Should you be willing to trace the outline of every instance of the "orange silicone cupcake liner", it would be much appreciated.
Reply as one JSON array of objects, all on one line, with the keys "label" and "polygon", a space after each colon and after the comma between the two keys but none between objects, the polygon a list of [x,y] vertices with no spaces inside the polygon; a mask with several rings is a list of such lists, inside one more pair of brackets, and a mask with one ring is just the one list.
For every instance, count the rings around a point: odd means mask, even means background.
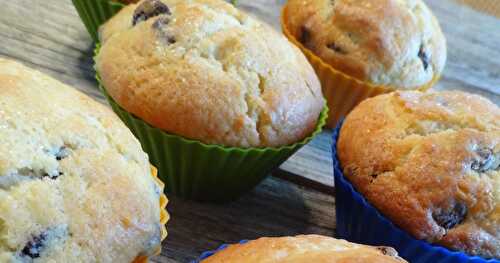
[{"label": "orange silicone cupcake liner", "polygon": [[[327,126],[333,129],[339,120],[346,115],[359,103],[364,99],[397,90],[392,87],[380,85],[375,85],[355,78],[335,69],[330,65],[325,62],[311,51],[302,45],[290,32],[287,21],[287,6],[285,5],[282,10],[281,17],[281,24],[284,35],[295,45],[299,48],[309,61],[314,69],[321,83],[323,93],[327,101],[330,111],[328,115]],[[436,75],[432,80],[424,85],[414,88],[418,90],[424,91],[430,88],[439,80],[440,76]]]}]

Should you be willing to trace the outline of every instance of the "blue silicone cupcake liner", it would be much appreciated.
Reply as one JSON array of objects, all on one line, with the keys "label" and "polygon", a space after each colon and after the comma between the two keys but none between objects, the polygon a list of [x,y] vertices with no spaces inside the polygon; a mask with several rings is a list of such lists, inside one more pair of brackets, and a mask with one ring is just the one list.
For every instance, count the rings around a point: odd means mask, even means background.
[{"label": "blue silicone cupcake liner", "polygon": [[[206,251],[201,254],[198,258],[190,262],[193,263],[199,263],[203,260],[206,259],[211,256],[222,250],[223,250],[229,246],[228,244],[224,244],[220,246],[215,250],[207,251]],[[244,244],[248,242],[248,240],[243,240],[238,243],[240,244]]]},{"label": "blue silicone cupcake liner", "polygon": [[333,143],[332,150],[334,170],[336,205],[336,237],[357,243],[380,246],[389,246],[395,248],[401,257],[412,263],[500,263],[500,260],[494,259],[486,259],[476,256],[470,256],[462,252],[452,251],[440,246],[431,244],[422,240],[417,240],[402,230],[387,219],[360,194],[354,188],[348,180],[344,178],[343,174],[336,150],[338,136],[342,122],[339,123],[333,134]]}]

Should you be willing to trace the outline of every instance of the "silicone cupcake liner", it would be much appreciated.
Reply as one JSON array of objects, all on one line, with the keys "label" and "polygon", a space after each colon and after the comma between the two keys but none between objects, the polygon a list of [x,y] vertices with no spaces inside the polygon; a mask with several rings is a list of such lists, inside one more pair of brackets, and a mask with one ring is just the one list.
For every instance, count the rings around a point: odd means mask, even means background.
[{"label": "silicone cupcake liner", "polygon": [[[226,202],[234,200],[257,185],[271,172],[303,146],[312,140],[322,129],[326,122],[328,111],[326,104],[319,117],[315,130],[307,137],[301,141],[294,144],[280,147],[252,148],[226,147],[221,145],[207,144],[180,136],[171,134],[150,125],[122,108],[109,95],[101,83],[97,72],[96,78],[101,89],[114,111],[130,129],[139,140],[144,150],[149,156],[150,162],[158,168],[160,179],[166,182],[166,191],[182,198],[204,201]],[[100,52],[98,44],[94,54]]]},{"label": "silicone cupcake liner", "polygon": [[[385,93],[396,91],[391,87],[379,85],[374,85],[364,81],[359,80],[343,73],[335,69],[302,45],[291,33],[288,28],[286,4],[281,13],[281,24],[284,35],[295,45],[302,51],[311,64],[321,82],[323,93],[327,101],[330,111],[327,126],[333,129],[339,120],[346,115],[359,103],[364,99]],[[436,76],[428,83],[414,89],[424,91],[430,88],[439,80],[440,76]]]},{"label": "silicone cupcake liner", "polygon": [[[228,244],[224,244],[220,246],[215,250],[207,251],[202,253],[196,260],[191,261],[191,263],[199,263],[203,260],[217,253],[222,250],[223,250],[229,246]],[[248,240],[243,240],[238,243],[240,244],[244,244],[248,242]]]},{"label": "silicone cupcake liner", "polygon": [[[165,239],[167,235],[166,224],[169,219],[169,215],[166,210],[166,206],[168,202],[168,200],[164,193],[163,195],[164,186],[165,186],[163,182],[158,178],[157,173],[157,169],[153,166],[151,166],[151,175],[156,183],[160,189],[161,194],[159,199],[160,207],[160,222],[162,226],[161,231],[161,241],[165,240]],[[135,263],[147,263],[148,261],[148,257],[146,256],[139,256],[132,262]],[[158,255],[161,251],[161,245],[156,252],[155,254]]]},{"label": "silicone cupcake liner", "polygon": [[337,238],[342,238],[350,241],[369,245],[388,246],[395,248],[398,252],[400,256],[412,263],[481,263],[500,263],[500,261],[495,259],[485,259],[475,256],[470,256],[464,253],[449,250],[443,247],[431,244],[424,241],[415,239],[388,220],[359,193],[354,188],[351,184],[344,176],[336,152],[336,145],[342,121],[333,132],[333,145],[332,150],[334,170],[336,203],[336,232]]},{"label": "silicone cupcake liner", "polygon": [[313,134],[300,142],[292,145],[278,148],[247,148],[225,147],[217,145],[210,145],[167,133],[150,125],[122,109],[111,97],[105,94],[113,109],[140,141],[145,151],[149,154],[150,160],[159,170],[159,177],[166,182],[166,191],[183,198],[207,201],[231,201],[253,188],[271,172],[320,132],[322,127],[325,123],[327,112],[326,107],[321,114],[316,129]]},{"label": "silicone cupcake liner", "polygon": [[98,35],[98,31],[99,27],[115,14],[122,8],[126,5],[112,0],[72,0],[73,3],[80,17],[88,31],[91,36],[95,42],[99,41]]}]

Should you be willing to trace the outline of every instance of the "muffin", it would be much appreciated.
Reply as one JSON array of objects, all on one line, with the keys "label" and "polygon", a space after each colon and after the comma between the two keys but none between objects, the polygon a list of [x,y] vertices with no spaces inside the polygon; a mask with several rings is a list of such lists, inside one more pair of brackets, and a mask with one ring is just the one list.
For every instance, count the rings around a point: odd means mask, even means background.
[{"label": "muffin", "polygon": [[[437,20],[422,0],[390,0],[364,1],[340,0],[335,1],[323,0],[289,0],[283,11],[283,25],[285,34],[301,47],[313,64],[322,80],[325,96],[332,94],[331,108],[353,107],[357,103],[368,96],[393,90],[426,89],[438,78],[444,68],[446,57],[446,42]],[[353,100],[353,103],[342,103],[348,99]]]},{"label": "muffin", "polygon": [[134,262],[141,262],[159,251],[161,239],[166,233],[163,223],[167,216],[160,205],[159,198],[164,205],[166,199],[161,193],[161,184],[156,182],[152,174],[147,155],[141,149],[140,144],[112,112],[79,92],[43,74],[12,61],[0,59],[0,246],[0,262]]},{"label": "muffin", "polygon": [[[113,104],[119,105],[120,111],[133,116],[163,133],[206,146],[215,145],[225,149],[223,153],[209,153],[204,149],[200,149],[216,159],[205,164],[191,163],[186,172],[173,171],[172,165],[180,168],[178,162],[171,163],[168,176],[160,163],[152,163],[159,166],[160,174],[164,179],[184,173],[192,179],[192,167],[209,165],[214,176],[228,177],[232,182],[224,182],[229,185],[246,179],[233,175],[246,171],[260,177],[274,168],[299,147],[292,146],[302,142],[321,126],[320,114],[324,106],[324,102],[319,82],[312,68],[300,51],[268,26],[240,11],[224,1],[216,0],[174,1],[147,0],[127,6],[100,28],[101,47],[96,58],[96,67],[103,87]],[[248,149],[256,149],[260,155],[270,152],[265,148],[271,148],[276,153],[287,147],[286,153],[264,157],[247,155]],[[144,144],[156,139],[149,136],[150,132],[146,131],[138,136]],[[219,184],[208,185],[196,183],[196,188],[200,186],[222,193]],[[186,150],[186,159],[195,162],[190,156],[200,154],[200,150]],[[239,156],[226,158],[227,151],[242,152]],[[226,164],[238,161],[232,172]],[[152,156],[160,150],[149,149],[148,153]],[[157,160],[171,158],[167,156],[158,156]],[[207,178],[207,173],[202,171],[200,177]],[[171,147],[173,143],[168,143],[162,149]],[[183,188],[192,188],[193,184],[189,183]],[[175,143],[177,148],[187,143]],[[174,187],[177,183],[173,182],[166,187]],[[178,181],[187,179],[183,176]],[[218,160],[226,162],[217,164]]]},{"label": "muffin", "polygon": [[304,262],[353,263],[374,263],[407,262],[400,258],[395,250],[389,247],[374,247],[352,243],[346,241],[318,235],[301,235],[293,237],[282,237],[268,238],[266,237],[240,244],[230,245],[201,260],[204,263],[231,262],[260,262],[265,263],[277,262],[299,263]]},{"label": "muffin", "polygon": [[479,96],[456,91],[425,93],[414,91],[401,91],[375,97],[364,101],[349,114],[341,128],[337,146],[337,153],[345,177],[369,202],[398,226],[416,238],[440,245],[455,251],[460,251],[485,258],[500,258],[500,108],[491,102]]},{"label": "muffin", "polygon": [[129,5],[104,25],[100,30],[101,48],[95,64],[103,85],[108,93],[120,106],[153,126],[174,134],[201,141],[205,143],[239,147],[273,147],[287,145],[301,140],[315,129],[319,115],[324,105],[319,82],[310,65],[299,51],[268,27],[222,1],[173,1],[146,0],[137,5]]}]

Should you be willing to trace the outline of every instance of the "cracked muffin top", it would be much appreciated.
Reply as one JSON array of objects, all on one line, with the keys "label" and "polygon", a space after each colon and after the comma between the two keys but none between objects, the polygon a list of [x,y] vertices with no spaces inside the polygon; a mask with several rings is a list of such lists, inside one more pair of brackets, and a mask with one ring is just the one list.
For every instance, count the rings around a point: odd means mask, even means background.
[{"label": "cracked muffin top", "polygon": [[287,263],[350,263],[402,263],[406,261],[399,257],[397,253],[393,248],[387,247],[374,247],[347,242],[347,241],[319,235],[301,235],[293,237],[261,238],[242,244],[231,245],[202,261],[204,263],[231,262],[238,262],[243,263],[247,262],[272,263],[286,262]]},{"label": "cracked muffin top", "polygon": [[159,247],[162,226],[160,224],[159,189],[151,174],[147,155],[143,152],[139,143],[130,132],[110,110],[77,91],[43,74],[12,61],[0,58],[0,262],[132,262],[135,258],[154,254]]},{"label": "cracked muffin top", "polygon": [[334,68],[358,79],[379,85],[388,85],[397,89],[411,89],[426,84],[442,72],[446,59],[446,42],[437,20],[423,1],[419,0],[289,0],[286,6],[286,20],[287,26],[293,36],[306,47]]},{"label": "cracked muffin top", "polygon": [[96,60],[96,67],[101,76],[103,85],[111,96],[121,107],[152,125],[167,132],[208,143],[228,146],[249,147],[282,146],[300,141],[314,130],[324,103],[319,82],[312,68],[301,52],[284,38],[269,27],[221,0],[147,0],[127,6],[100,28],[101,48]]},{"label": "cracked muffin top", "polygon": [[454,250],[460,250],[472,255],[500,258],[500,108],[488,100],[479,96],[456,91],[425,93],[413,91],[405,91],[378,96],[364,101],[349,114],[341,129],[337,146],[338,154],[345,175],[355,187],[359,191],[377,208],[399,226],[417,238],[440,244]]}]

